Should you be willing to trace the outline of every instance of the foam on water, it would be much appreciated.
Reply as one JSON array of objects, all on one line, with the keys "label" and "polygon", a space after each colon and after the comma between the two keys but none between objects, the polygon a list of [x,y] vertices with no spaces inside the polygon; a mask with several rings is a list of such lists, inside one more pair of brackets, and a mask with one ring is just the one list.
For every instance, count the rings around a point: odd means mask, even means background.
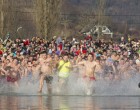
[{"label": "foam on water", "polygon": [[[140,75],[138,74],[132,77],[132,78],[119,81],[111,81],[101,80],[93,81],[90,88],[93,93],[92,95],[95,96],[106,96],[123,95],[134,95],[132,96],[140,95],[140,87],[139,89],[138,84],[140,81]],[[58,86],[58,79],[57,75],[54,75],[54,79],[52,85],[52,94],[55,95],[87,95],[87,87],[86,82],[82,77],[81,79],[77,73],[71,73],[71,74],[66,84],[61,90],[59,93],[57,92]],[[21,94],[26,95],[39,95],[38,93],[39,81],[27,83],[25,80],[20,80],[18,89],[17,87],[16,89],[12,84],[10,84],[5,81],[4,80],[1,84],[0,82],[0,93],[8,93],[12,92]],[[43,94],[48,94],[47,89],[46,83],[44,81]]]}]

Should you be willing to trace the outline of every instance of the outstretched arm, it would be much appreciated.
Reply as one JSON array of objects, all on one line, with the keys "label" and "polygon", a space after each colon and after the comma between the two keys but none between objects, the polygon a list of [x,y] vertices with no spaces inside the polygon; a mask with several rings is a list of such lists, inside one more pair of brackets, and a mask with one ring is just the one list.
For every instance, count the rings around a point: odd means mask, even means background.
[{"label": "outstretched arm", "polygon": [[3,73],[3,75],[9,75],[7,71],[5,69],[1,68],[1,70]]},{"label": "outstretched arm", "polygon": [[79,65],[85,65],[85,61],[82,61],[80,62],[76,65],[71,66],[74,68],[81,66]]},{"label": "outstretched arm", "polygon": [[85,65],[85,61],[82,61],[77,64],[79,65]]}]

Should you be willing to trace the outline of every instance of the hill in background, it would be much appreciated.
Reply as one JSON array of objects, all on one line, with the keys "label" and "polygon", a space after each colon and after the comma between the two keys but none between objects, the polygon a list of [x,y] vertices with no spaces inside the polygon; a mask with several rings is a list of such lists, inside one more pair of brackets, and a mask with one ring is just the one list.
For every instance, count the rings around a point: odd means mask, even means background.
[{"label": "hill in background", "polygon": [[[124,28],[124,27],[128,29],[128,30],[133,28],[135,30],[140,28],[140,0],[102,0],[100,1],[105,1],[104,4],[104,14],[102,16],[108,19],[110,21],[105,24],[106,25],[110,27],[114,30],[118,29],[114,26],[120,27],[119,26]],[[74,16],[82,14],[88,15],[88,16],[90,15],[94,17],[98,15],[99,1],[100,0],[65,0],[65,3],[63,7],[63,13],[66,13],[71,15],[71,17]],[[120,31],[123,29],[118,30],[116,31]],[[123,33],[125,31],[124,29]],[[115,27],[112,27],[113,26]]]}]

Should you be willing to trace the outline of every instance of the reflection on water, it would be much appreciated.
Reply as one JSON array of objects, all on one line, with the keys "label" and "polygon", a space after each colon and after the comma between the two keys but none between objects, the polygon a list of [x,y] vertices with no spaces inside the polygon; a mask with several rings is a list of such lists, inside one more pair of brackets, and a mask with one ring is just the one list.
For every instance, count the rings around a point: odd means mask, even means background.
[{"label": "reflection on water", "polygon": [[75,96],[8,96],[4,95],[6,96],[0,96],[0,110],[125,110],[140,110],[140,97],[93,97]]}]

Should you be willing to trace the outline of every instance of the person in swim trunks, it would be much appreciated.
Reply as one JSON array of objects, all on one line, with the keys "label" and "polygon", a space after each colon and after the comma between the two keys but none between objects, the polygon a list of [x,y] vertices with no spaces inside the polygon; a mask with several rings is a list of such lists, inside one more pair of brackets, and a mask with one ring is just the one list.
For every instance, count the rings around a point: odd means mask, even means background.
[{"label": "person in swim trunks", "polygon": [[86,83],[86,87],[85,87],[87,91],[87,95],[90,95],[92,90],[91,91],[92,87],[93,81],[96,81],[95,74],[97,64],[94,60],[93,62],[94,58],[93,56],[90,52],[90,54],[88,54],[87,60],[79,62],[78,64],[73,67],[75,67],[79,65],[84,65],[85,69],[85,73],[83,74],[83,78]]},{"label": "person in swim trunks", "polygon": [[7,82],[9,82],[14,83],[17,88],[18,86],[18,81],[17,83],[18,79],[19,79],[17,74],[11,66],[7,66],[5,69],[1,69],[5,74]]},{"label": "person in swim trunks", "polygon": [[52,69],[53,71],[52,64],[52,59],[50,55],[46,56],[46,53],[43,53],[43,57],[44,56],[42,60],[41,59],[40,72],[40,80],[39,91],[41,94],[44,83],[44,80],[46,80],[48,91],[49,95],[52,91],[52,82],[53,78],[52,73],[53,75]]}]

